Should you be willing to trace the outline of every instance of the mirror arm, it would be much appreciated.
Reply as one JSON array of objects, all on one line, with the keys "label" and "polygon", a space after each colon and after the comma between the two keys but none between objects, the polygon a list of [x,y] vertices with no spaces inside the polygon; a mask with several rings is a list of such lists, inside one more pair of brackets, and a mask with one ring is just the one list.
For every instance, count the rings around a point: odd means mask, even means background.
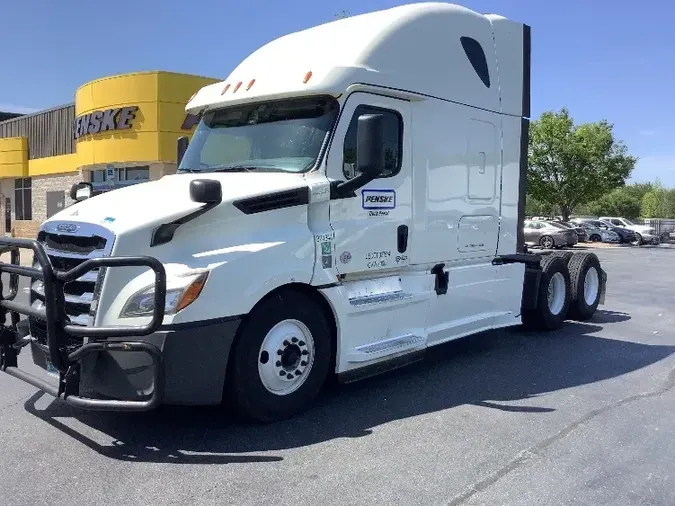
[{"label": "mirror arm", "polygon": [[335,181],[331,182],[331,198],[341,198],[356,197],[355,190],[365,185],[375,179],[375,178],[370,175],[363,173],[361,173],[353,178],[346,181]]}]

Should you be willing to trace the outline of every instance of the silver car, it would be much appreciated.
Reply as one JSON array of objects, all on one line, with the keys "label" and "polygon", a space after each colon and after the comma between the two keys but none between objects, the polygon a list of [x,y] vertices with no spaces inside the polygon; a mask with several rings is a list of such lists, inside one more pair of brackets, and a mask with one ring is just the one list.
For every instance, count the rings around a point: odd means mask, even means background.
[{"label": "silver car", "polygon": [[578,241],[578,236],[574,230],[548,221],[530,220],[526,220],[524,224],[524,235],[526,244],[533,245],[537,245],[547,249],[574,246]]}]

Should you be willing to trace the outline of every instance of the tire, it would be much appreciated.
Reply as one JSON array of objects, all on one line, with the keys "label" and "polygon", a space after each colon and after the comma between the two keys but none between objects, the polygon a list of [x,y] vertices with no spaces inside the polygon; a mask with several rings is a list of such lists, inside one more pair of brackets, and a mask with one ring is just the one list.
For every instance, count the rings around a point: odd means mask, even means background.
[{"label": "tire", "polygon": [[539,241],[539,245],[543,248],[547,249],[551,249],[555,246],[555,242],[553,238],[545,235],[541,237]]},{"label": "tire", "polygon": [[294,290],[281,291],[259,304],[251,313],[238,332],[230,355],[226,386],[227,400],[233,403],[238,415],[247,420],[270,423],[291,417],[305,410],[321,390],[327,376],[331,361],[332,349],[330,325],[322,307],[309,296]]},{"label": "tire", "polygon": [[571,285],[571,300],[568,312],[569,318],[578,321],[585,321],[591,318],[594,314],[598,307],[602,290],[602,281],[600,261],[596,255],[592,253],[584,252],[582,253],[575,253],[568,263]]},{"label": "tire", "polygon": [[[523,310],[522,319],[524,325],[529,328],[541,330],[554,330],[560,327],[565,321],[570,303],[570,276],[565,259],[555,253],[543,257],[540,264],[542,271],[539,287],[536,310]],[[549,286],[554,293],[553,304],[549,304]],[[559,290],[564,290],[563,294]]]},{"label": "tire", "polygon": [[601,236],[597,234],[593,234],[589,237],[589,241],[592,242],[601,242],[602,240]]},{"label": "tire", "polygon": [[643,239],[641,235],[639,233],[635,232],[635,239],[634,244],[638,245],[639,246],[643,244]]},{"label": "tire", "polygon": [[575,253],[570,251],[557,251],[550,254],[551,256],[555,256],[559,258],[562,258],[567,264],[569,261]]}]

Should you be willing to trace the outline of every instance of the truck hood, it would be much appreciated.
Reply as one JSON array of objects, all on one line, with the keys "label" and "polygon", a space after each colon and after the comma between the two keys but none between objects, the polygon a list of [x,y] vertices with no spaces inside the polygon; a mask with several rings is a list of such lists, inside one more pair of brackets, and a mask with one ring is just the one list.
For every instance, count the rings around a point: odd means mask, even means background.
[{"label": "truck hood", "polygon": [[213,179],[221,181],[223,196],[221,205],[228,204],[239,198],[259,195],[274,191],[280,191],[306,185],[304,175],[287,173],[237,173],[176,174],[165,176],[159,180],[147,182],[112,190],[72,205],[48,219],[45,224],[55,221],[63,221],[101,224],[116,234],[162,221],[170,221],[197,209],[204,204],[191,201],[189,193],[190,181],[197,179]]}]

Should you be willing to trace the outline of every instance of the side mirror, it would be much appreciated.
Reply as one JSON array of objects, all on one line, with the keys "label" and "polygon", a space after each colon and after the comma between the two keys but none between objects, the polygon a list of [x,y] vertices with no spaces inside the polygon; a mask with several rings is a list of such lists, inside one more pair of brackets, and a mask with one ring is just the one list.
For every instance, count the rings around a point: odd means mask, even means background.
[{"label": "side mirror", "polygon": [[209,179],[197,179],[190,182],[190,197],[192,201],[207,204],[217,204],[221,202],[222,198],[222,187],[220,181]]},{"label": "side mirror", "polygon": [[353,195],[354,190],[361,187],[380,176],[385,171],[384,140],[384,116],[380,114],[366,114],[359,116],[357,126],[357,153],[356,168],[359,174],[353,178],[338,184],[335,188],[338,194],[344,196]]},{"label": "side mirror", "polygon": [[358,117],[357,134],[357,170],[363,174],[367,174],[373,180],[383,173],[385,168],[384,147],[383,139],[384,137],[384,116],[381,114],[365,114]]},{"label": "side mirror", "polygon": [[91,183],[85,182],[80,182],[73,184],[70,190],[70,198],[75,201],[79,201],[87,199],[91,197],[93,192],[93,187]]},{"label": "side mirror", "polygon": [[187,136],[182,136],[177,139],[177,166],[179,166],[181,162],[189,144],[189,140]]}]

